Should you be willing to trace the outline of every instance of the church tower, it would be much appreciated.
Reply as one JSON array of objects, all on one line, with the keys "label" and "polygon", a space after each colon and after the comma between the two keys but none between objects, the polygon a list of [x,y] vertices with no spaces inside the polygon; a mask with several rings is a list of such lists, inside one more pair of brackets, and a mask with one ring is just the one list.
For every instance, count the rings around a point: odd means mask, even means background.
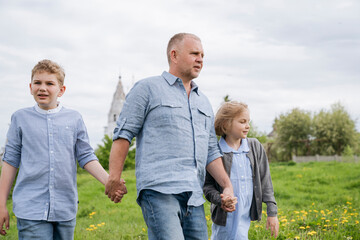
[{"label": "church tower", "polygon": [[111,137],[113,136],[113,132],[116,126],[116,122],[119,115],[123,107],[123,105],[125,101],[125,95],[121,79],[121,75],[120,74],[117,86],[114,94],[109,113],[108,114],[108,123],[106,127],[105,126],[105,131],[104,133]]}]

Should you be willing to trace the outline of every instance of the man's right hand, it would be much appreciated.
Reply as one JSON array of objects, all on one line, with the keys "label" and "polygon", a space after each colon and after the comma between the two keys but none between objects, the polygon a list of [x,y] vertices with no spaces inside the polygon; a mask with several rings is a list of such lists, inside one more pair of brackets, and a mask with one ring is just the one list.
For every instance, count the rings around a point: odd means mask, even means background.
[{"label": "man's right hand", "polygon": [[120,181],[112,179],[111,180],[110,176],[105,186],[105,195],[106,195],[115,203],[121,202],[121,200],[123,197],[127,192],[127,188],[126,188],[124,179],[120,179]]},{"label": "man's right hand", "polygon": [[4,228],[3,230],[3,226],[5,223],[5,227],[7,231],[9,228],[9,214],[5,206],[4,208],[0,208],[0,235],[5,235],[7,234],[5,230]]}]

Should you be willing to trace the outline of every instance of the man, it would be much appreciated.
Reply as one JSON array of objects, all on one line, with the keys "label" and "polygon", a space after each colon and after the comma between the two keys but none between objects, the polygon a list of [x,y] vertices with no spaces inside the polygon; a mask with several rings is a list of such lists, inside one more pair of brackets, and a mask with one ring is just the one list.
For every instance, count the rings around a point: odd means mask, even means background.
[{"label": "man", "polygon": [[206,223],[203,206],[202,188],[204,183],[206,170],[211,174],[224,189],[224,195],[223,200],[233,200],[233,191],[231,183],[223,167],[213,124],[214,118],[211,105],[206,97],[192,80],[198,76],[202,68],[204,53],[200,39],[196,35],[185,33],[180,33],[175,35],[170,39],[167,50],[169,65],[169,72],[164,72],[161,76],[151,77],[137,82],[127,96],[126,100],[115,129],[110,157],[109,181],[106,185],[106,193],[113,201],[117,202],[115,191],[120,188],[120,177],[131,140],[136,136],[137,151],[136,155],[137,201],[141,207],[144,219],[148,227],[148,233],[149,239],[208,239]]}]

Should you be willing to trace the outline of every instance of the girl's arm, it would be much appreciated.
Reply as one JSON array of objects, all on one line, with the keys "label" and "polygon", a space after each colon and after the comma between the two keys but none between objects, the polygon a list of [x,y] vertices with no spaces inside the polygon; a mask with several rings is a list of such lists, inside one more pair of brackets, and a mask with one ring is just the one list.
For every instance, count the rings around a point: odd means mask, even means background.
[{"label": "girl's arm", "polygon": [[6,205],[7,199],[9,195],[11,187],[15,178],[18,169],[5,162],[2,163],[2,168],[0,180],[0,235],[6,235],[6,231],[3,228],[4,223],[7,230],[9,229],[9,216],[8,211]]}]

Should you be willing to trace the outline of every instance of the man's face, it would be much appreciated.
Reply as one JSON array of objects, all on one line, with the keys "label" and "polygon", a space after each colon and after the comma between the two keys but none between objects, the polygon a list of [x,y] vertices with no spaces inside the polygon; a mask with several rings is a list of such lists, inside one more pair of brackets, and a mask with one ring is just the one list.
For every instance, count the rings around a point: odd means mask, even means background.
[{"label": "man's face", "polygon": [[182,41],[177,48],[178,50],[177,67],[179,72],[181,76],[177,76],[185,80],[191,80],[198,77],[203,66],[203,61],[204,53],[201,42],[195,38],[189,37],[185,37]]}]

